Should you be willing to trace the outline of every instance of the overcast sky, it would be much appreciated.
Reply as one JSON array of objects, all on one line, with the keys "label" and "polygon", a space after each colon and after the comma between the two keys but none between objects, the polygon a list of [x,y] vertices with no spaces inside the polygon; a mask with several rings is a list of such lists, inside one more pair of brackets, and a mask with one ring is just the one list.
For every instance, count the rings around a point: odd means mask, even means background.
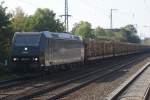
[{"label": "overcast sky", "polygon": [[[139,36],[141,34],[142,37],[150,37],[150,0],[68,0],[69,4],[69,14],[73,15],[72,16],[69,20],[70,29],[71,29],[74,23],[82,20],[90,22],[94,29],[96,26],[100,26],[104,28],[109,28],[110,26],[110,9],[118,9],[115,11],[113,11],[113,27],[116,28],[122,27],[128,24],[133,24],[137,27]],[[62,14],[64,14],[64,1],[66,0],[0,0],[1,1],[5,1],[5,6],[7,6],[9,10],[9,11],[13,10],[17,7],[21,7],[25,12],[29,14],[33,14],[37,8],[48,8],[52,10],[57,14],[57,18],[59,18],[58,16]],[[62,21],[64,20],[60,18]]]}]

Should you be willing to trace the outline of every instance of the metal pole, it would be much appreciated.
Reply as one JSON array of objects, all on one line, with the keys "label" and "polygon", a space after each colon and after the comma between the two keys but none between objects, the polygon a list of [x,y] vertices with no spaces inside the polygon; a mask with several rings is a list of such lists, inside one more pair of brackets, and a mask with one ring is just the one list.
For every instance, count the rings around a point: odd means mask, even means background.
[{"label": "metal pole", "polygon": [[112,8],[110,11],[110,29],[112,29]]},{"label": "metal pole", "polygon": [[69,19],[68,19],[71,15],[68,14],[68,0],[65,0],[65,14],[64,15],[60,15],[61,17],[65,17],[65,22],[64,20],[65,24],[65,31],[68,32],[69,30]]},{"label": "metal pole", "polygon": [[66,14],[65,12],[66,18],[66,29],[67,33],[69,31],[68,20],[68,16],[69,18],[68,13],[68,0],[66,0]]},{"label": "metal pole", "polygon": [[110,29],[113,29],[113,11],[118,9],[110,9]]},{"label": "metal pole", "polygon": [[68,21],[67,23],[68,19],[67,21],[68,18],[67,17],[68,13],[67,15],[68,8],[67,7],[67,1],[69,0],[65,0],[65,29],[67,33],[68,31],[67,25]]}]

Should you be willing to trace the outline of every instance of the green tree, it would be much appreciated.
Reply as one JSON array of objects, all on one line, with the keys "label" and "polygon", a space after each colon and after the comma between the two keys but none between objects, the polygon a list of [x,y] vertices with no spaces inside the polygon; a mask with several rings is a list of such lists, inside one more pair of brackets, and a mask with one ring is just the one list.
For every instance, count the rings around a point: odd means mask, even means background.
[{"label": "green tree", "polygon": [[19,7],[17,8],[16,9],[13,13],[13,16],[11,21],[13,30],[14,32],[17,31],[25,31],[27,27],[26,27],[25,23],[26,25],[26,21],[28,18],[27,14],[26,16],[23,10]]},{"label": "green tree", "polygon": [[132,43],[140,43],[141,41],[138,35],[137,36],[137,31],[135,27],[132,25],[128,25],[124,27],[121,29],[121,33],[122,31],[124,38],[125,36],[126,41]]},{"label": "green tree", "polygon": [[121,33],[121,31],[119,32],[115,32],[114,31],[113,36],[116,41],[122,42],[126,42],[125,36],[124,38],[122,31]]},{"label": "green tree", "polygon": [[107,35],[107,34],[104,29],[98,26],[94,31],[94,34],[96,38],[102,37],[106,37]]},{"label": "green tree", "polygon": [[0,7],[0,58],[3,58],[8,57],[10,44],[10,35],[11,37],[10,32],[11,30],[10,25],[10,19],[11,15],[7,13],[6,14],[7,7],[3,7],[3,3],[5,2],[1,2]]},{"label": "green tree", "polygon": [[95,36],[92,34],[92,30],[91,25],[89,22],[81,21],[79,23],[75,23],[73,28],[72,31],[73,33],[81,36],[84,38],[92,38]]},{"label": "green tree", "polygon": [[28,31],[34,31],[34,24],[35,24],[34,19],[31,14],[30,16],[28,16],[25,20],[24,27],[25,25],[24,30],[25,31],[27,32]]},{"label": "green tree", "polygon": [[109,32],[108,32],[104,29],[99,26],[98,27],[97,26],[95,30],[93,30],[94,36],[94,38],[101,40],[107,41],[111,41],[115,39],[111,36],[109,35],[113,33]]},{"label": "green tree", "polygon": [[33,26],[33,30],[38,31],[48,31],[59,32],[63,32],[64,30],[63,22],[62,24],[59,20],[59,19],[54,18],[56,17],[56,14],[52,11],[46,8],[44,9],[38,8],[35,13],[32,17],[33,17],[34,25]]},{"label": "green tree", "polygon": [[4,2],[1,2],[0,5],[0,27],[1,31],[7,28],[9,23],[10,23],[9,18],[10,18],[10,14],[8,14],[6,13],[7,7],[3,7]]},{"label": "green tree", "polygon": [[133,34],[137,34],[137,31],[135,27],[133,27],[135,26],[130,24],[128,25],[127,25],[123,28],[127,31],[128,31]]},{"label": "green tree", "polygon": [[12,23],[12,27],[14,32],[17,31],[48,31],[59,32],[63,32],[64,30],[63,22],[62,24],[60,21],[60,20],[55,18],[56,14],[52,11],[46,8],[44,9],[38,8],[34,14],[29,16],[26,14],[24,12],[21,8],[18,7],[18,9],[17,7],[13,14],[13,17],[11,21]]}]

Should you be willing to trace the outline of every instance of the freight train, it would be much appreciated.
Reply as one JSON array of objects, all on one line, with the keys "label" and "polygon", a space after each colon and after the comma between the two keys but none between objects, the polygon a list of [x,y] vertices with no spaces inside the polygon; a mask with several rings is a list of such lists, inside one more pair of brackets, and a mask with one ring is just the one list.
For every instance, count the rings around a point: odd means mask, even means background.
[{"label": "freight train", "polygon": [[90,60],[98,59],[108,57],[118,56],[122,55],[126,55],[135,53],[139,53],[147,51],[150,49],[150,47],[148,46],[136,44],[127,43],[111,42],[98,40],[90,39],[84,40],[80,37],[69,33],[60,33],[45,31],[41,31],[43,32],[16,32],[14,35],[12,42],[11,55],[11,59],[13,66],[11,66],[12,71],[13,70],[30,70],[28,69],[34,70],[38,69],[39,70],[48,70],[53,67],[63,67],[68,65],[70,66],[74,64],[85,63],[89,61]]}]

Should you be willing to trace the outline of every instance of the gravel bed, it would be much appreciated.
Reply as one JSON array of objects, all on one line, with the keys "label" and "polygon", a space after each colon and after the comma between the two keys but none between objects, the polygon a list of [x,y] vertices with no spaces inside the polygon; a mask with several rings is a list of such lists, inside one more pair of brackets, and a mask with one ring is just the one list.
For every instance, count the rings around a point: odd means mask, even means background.
[{"label": "gravel bed", "polygon": [[131,76],[135,73],[145,64],[149,61],[149,58],[146,58],[146,59],[142,61],[137,64],[132,65],[127,67],[126,68],[121,70],[117,72],[116,73],[116,74],[108,76],[108,77],[102,80],[98,80],[85,87],[84,87],[81,89],[63,98],[60,99],[63,100],[104,100],[106,96],[110,93],[115,89],[122,83]]},{"label": "gravel bed", "polygon": [[[74,76],[74,77],[91,69],[91,70],[94,69],[92,70],[96,69],[94,67],[92,68],[88,68],[87,66],[87,70],[84,70],[84,68],[81,68],[80,71],[80,73],[78,69],[76,70],[72,70],[68,72],[67,70],[65,74],[65,72],[61,72],[61,73],[55,75],[55,74],[51,76],[52,75],[45,77],[40,77],[40,78],[27,81],[23,84],[16,86],[14,86],[14,87],[2,90],[0,90],[0,93],[6,93],[4,92],[10,93],[8,92],[12,93],[12,91],[15,91],[21,93],[19,92],[30,90],[30,89],[35,87],[39,87],[48,83],[49,84],[51,83],[52,84],[56,83],[55,84],[67,79],[69,79],[69,78]],[[112,62],[110,59],[104,63],[100,63],[99,67],[101,66],[102,69],[104,65],[104,64],[108,64],[106,65],[109,66],[113,64],[115,64],[116,60],[118,60],[119,58],[114,59]],[[119,59],[125,60],[127,60],[128,57],[123,57],[121,58]],[[119,62],[121,62],[120,60]]]}]

